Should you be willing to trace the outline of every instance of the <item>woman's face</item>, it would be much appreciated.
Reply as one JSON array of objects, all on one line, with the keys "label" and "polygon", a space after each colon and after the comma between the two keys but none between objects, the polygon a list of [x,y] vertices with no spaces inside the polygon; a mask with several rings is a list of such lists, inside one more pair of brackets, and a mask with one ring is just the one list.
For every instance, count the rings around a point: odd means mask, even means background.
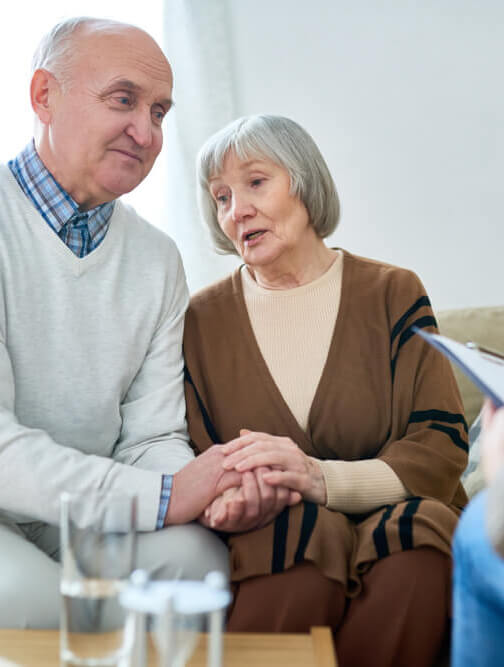
[{"label": "woman's face", "polygon": [[222,230],[231,241],[246,264],[253,268],[280,265],[302,253],[304,240],[316,234],[309,221],[308,213],[303,203],[296,197],[290,194],[290,177],[286,170],[267,158],[256,158],[249,160],[241,160],[231,151],[224,160],[222,171],[210,179],[210,192],[217,205],[217,219]]}]

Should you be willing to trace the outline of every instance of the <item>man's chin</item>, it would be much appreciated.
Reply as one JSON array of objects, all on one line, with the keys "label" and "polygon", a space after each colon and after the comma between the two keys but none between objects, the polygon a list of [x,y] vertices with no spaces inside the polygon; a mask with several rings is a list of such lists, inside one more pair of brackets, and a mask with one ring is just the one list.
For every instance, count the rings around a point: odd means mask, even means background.
[{"label": "man's chin", "polygon": [[142,178],[137,178],[133,179],[125,179],[111,180],[103,183],[102,185],[104,189],[111,195],[110,199],[115,199],[132,191],[145,179]]}]

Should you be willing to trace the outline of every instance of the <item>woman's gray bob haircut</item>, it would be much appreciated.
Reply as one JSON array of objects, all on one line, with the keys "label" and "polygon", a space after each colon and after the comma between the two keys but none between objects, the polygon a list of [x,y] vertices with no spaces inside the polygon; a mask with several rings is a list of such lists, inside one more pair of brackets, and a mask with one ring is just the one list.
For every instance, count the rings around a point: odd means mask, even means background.
[{"label": "woman's gray bob haircut", "polygon": [[126,24],[111,20],[82,16],[65,20],[55,25],[41,40],[32,59],[32,73],[41,68],[45,69],[58,77],[64,77],[70,68],[75,50],[74,37],[77,31],[85,27],[102,31],[113,30],[119,27],[125,28]]},{"label": "woman's gray bob haircut", "polygon": [[222,231],[217,220],[217,207],[210,193],[209,180],[222,170],[224,161],[229,152],[234,152],[239,159],[269,159],[285,169],[290,174],[291,194],[299,198],[307,209],[310,221],[319,237],[325,238],[335,230],[339,220],[340,207],[335,185],[326,163],[313,139],[299,124],[285,117],[272,115],[253,115],[235,120],[209,138],[199,151],[196,163],[198,187],[198,202],[202,218],[208,227],[214,244],[217,251],[225,254],[237,254],[235,247]]}]

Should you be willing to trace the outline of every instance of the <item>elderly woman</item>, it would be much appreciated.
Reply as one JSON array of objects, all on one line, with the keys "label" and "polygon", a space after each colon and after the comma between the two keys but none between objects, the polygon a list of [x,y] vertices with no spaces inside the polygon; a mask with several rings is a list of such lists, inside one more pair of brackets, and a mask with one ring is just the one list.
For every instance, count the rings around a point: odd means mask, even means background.
[{"label": "elderly woman", "polygon": [[195,295],[187,312],[185,338],[187,411],[192,442],[199,451],[220,443],[226,455],[224,468],[242,473],[242,488],[228,491],[207,509],[200,520],[227,534],[235,598],[227,629],[238,631],[306,631],[315,624],[332,626],[341,665],[431,665],[440,648],[447,626],[450,590],[450,542],[465,496],[459,478],[466,464],[467,429],[457,388],[448,361],[411,332],[412,325],[434,331],[437,327],[425,289],[414,273],[326,246],[323,239],[335,230],[339,216],[338,197],[326,164],[311,137],[292,120],[274,116],[255,116],[237,120],[207,140],[198,157],[200,206],[218,251],[239,254],[244,264],[229,277]]}]

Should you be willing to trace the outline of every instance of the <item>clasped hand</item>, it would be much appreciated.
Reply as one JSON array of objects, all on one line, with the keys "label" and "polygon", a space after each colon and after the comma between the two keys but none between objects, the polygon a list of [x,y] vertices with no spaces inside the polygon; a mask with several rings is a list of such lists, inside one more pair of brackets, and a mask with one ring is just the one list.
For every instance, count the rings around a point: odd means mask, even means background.
[{"label": "clasped hand", "polygon": [[318,463],[306,455],[290,438],[275,436],[265,433],[242,430],[239,437],[220,447],[224,457],[222,467],[228,473],[234,472],[241,474],[241,484],[228,489],[210,503],[199,518],[200,522],[209,527],[228,532],[240,532],[261,527],[269,523],[288,505],[297,504],[302,498],[321,504],[326,503],[326,491],[324,479]]},{"label": "clasped hand", "polygon": [[301,498],[299,494],[284,487],[273,487],[265,482],[264,477],[271,469],[264,467],[259,467],[254,470],[244,472],[241,476],[241,485],[227,490],[213,501],[205,510],[200,517],[200,522],[211,528],[228,532],[242,532],[258,528],[268,524],[288,505],[297,504]]}]

